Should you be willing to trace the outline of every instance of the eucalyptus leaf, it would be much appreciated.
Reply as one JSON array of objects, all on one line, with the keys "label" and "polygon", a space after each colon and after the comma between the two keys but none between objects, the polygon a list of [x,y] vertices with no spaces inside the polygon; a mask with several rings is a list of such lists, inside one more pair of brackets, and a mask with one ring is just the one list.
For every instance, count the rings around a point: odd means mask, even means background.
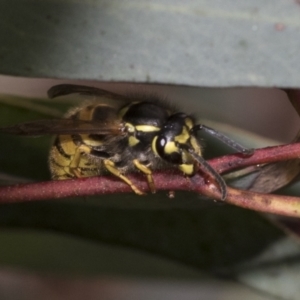
[{"label": "eucalyptus leaf", "polygon": [[62,1],[54,0],[2,0],[0,4],[0,54],[1,60],[0,73],[20,76],[99,80],[106,81],[126,81],[179,84],[200,86],[270,86],[299,87],[300,77],[297,67],[299,63],[300,34],[299,3],[295,1],[265,0],[242,1],[238,0],[198,0],[178,1],[164,0],[146,1],[128,0],[124,1],[110,0],[81,1],[73,0]]}]

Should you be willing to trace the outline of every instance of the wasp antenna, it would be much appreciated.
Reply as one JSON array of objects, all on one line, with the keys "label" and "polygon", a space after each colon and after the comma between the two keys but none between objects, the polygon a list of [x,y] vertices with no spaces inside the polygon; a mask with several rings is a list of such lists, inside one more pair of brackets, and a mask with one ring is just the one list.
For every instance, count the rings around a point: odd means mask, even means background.
[{"label": "wasp antenna", "polygon": [[197,124],[199,125],[195,125],[192,129],[193,134],[194,133],[197,131],[203,130],[204,131],[207,133],[223,142],[225,144],[232,148],[238,152],[242,153],[248,156],[252,155],[254,151],[253,149],[249,149],[244,147],[238,143],[227,136],[213,129],[202,124]]},{"label": "wasp antenna", "polygon": [[224,201],[227,197],[227,187],[226,183],[221,175],[214,170],[204,159],[203,157],[199,156],[194,152],[192,153],[190,152],[194,159],[198,161],[206,172],[210,174],[216,181],[219,186],[222,195],[221,200]]},{"label": "wasp antenna", "polygon": [[227,187],[226,183],[222,177],[215,169],[211,167],[203,157],[195,153],[195,152],[192,148],[188,147],[185,145],[181,145],[181,149],[182,148],[188,151],[193,157],[202,167],[202,169],[213,177],[219,186],[221,193],[222,196],[221,199],[223,202],[227,197]]}]

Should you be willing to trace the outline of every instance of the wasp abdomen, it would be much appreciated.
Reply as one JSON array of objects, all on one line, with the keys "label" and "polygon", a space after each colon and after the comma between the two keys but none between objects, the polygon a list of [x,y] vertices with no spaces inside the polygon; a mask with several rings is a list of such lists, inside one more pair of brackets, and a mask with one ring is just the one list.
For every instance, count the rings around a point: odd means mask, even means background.
[{"label": "wasp abdomen", "polygon": [[[50,156],[49,161],[51,174],[53,179],[65,179],[95,176],[103,173],[103,164],[101,159],[107,158],[111,155],[104,151],[95,151],[103,146],[106,135],[100,134],[75,134],[71,135],[59,135],[56,137],[50,152]],[[108,123],[116,120],[116,110],[112,107],[102,104],[92,105],[90,104],[71,111],[66,115],[68,118],[94,122],[98,120],[105,121],[106,119]],[[91,158],[96,156],[98,157],[97,161]]]}]

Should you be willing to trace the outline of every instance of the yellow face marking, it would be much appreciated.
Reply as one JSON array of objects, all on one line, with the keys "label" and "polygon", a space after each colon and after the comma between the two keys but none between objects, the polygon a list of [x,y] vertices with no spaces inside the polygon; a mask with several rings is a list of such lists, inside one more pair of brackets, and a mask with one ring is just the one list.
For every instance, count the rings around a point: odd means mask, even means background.
[{"label": "yellow face marking", "polygon": [[193,120],[192,119],[187,117],[186,119],[185,117],[185,124],[188,128],[190,130],[194,125]]},{"label": "yellow face marking", "polygon": [[190,142],[192,146],[193,150],[194,148],[195,153],[201,156],[202,154],[201,146],[200,145],[197,139],[193,136],[191,136]]},{"label": "yellow face marking", "polygon": [[186,127],[184,126],[182,131],[180,135],[175,136],[174,140],[177,142],[182,143],[180,144],[185,144],[188,140],[190,137],[190,135]]},{"label": "yellow face marking", "polygon": [[155,136],[152,141],[152,150],[156,156],[159,156],[158,152],[157,154],[156,146],[157,136]]},{"label": "yellow face marking", "polygon": [[133,136],[129,136],[128,141],[129,146],[132,147],[139,143],[140,142],[137,138]]},{"label": "yellow face marking", "polygon": [[153,132],[160,131],[160,128],[152,125],[138,125],[136,127],[135,125],[135,129],[138,131],[145,132]]},{"label": "yellow face marking", "polygon": [[194,165],[192,164],[182,164],[178,166],[180,167],[179,168],[184,174],[189,175],[193,175],[194,171]]},{"label": "yellow face marking", "polygon": [[166,144],[164,148],[164,152],[167,154],[170,154],[176,152],[180,152],[177,150],[179,150],[175,143],[176,142],[170,142],[166,143]]}]

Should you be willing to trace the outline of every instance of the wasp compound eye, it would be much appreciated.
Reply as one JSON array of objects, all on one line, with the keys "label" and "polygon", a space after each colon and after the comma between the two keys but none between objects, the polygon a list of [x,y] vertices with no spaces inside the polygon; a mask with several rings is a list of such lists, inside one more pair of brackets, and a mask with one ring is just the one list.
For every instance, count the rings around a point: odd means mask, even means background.
[{"label": "wasp compound eye", "polygon": [[164,153],[165,146],[167,142],[166,138],[163,136],[160,135],[155,137],[152,143],[152,148],[153,150],[158,156],[163,157],[164,157],[165,151]]},{"label": "wasp compound eye", "polygon": [[167,140],[163,137],[158,137],[157,142],[157,148],[159,148],[162,152],[167,142]]},{"label": "wasp compound eye", "polygon": [[178,148],[177,143],[169,139],[167,139],[164,135],[160,135],[156,137],[154,145],[157,154],[162,158],[170,163],[176,164],[180,164],[182,163],[181,150]]}]

